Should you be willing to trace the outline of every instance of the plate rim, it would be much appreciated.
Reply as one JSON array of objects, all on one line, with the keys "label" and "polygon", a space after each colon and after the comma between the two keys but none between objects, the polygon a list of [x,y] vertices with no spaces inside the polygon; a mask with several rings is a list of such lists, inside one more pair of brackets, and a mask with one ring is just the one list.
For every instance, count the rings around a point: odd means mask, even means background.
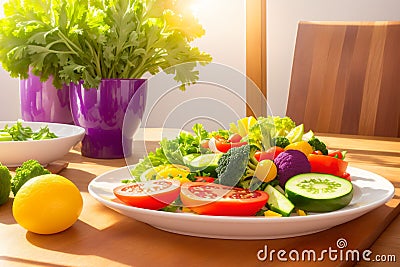
[{"label": "plate rim", "polygon": [[173,219],[177,218],[184,219],[195,219],[196,221],[211,222],[219,222],[223,221],[227,222],[246,223],[257,224],[261,222],[271,221],[271,219],[275,222],[279,223],[282,222],[304,222],[317,219],[326,219],[333,216],[344,216],[355,213],[364,214],[387,202],[394,197],[395,190],[393,184],[387,179],[380,175],[363,169],[350,166],[348,167],[349,173],[356,171],[361,171],[373,176],[375,182],[377,182],[376,178],[383,180],[388,184],[384,187],[390,191],[382,198],[361,207],[357,207],[350,209],[333,211],[325,213],[313,214],[306,216],[279,217],[275,218],[266,218],[262,216],[247,216],[243,217],[239,216],[214,216],[185,213],[178,213],[161,211],[151,210],[128,206],[124,204],[113,202],[97,194],[92,188],[95,182],[96,182],[103,177],[116,172],[120,172],[124,170],[129,171],[129,168],[135,165],[129,165],[108,171],[98,176],[91,180],[88,186],[88,191],[92,197],[93,197],[103,205],[109,208],[113,209],[113,207],[127,211],[133,211],[142,214],[165,217],[169,219]]}]

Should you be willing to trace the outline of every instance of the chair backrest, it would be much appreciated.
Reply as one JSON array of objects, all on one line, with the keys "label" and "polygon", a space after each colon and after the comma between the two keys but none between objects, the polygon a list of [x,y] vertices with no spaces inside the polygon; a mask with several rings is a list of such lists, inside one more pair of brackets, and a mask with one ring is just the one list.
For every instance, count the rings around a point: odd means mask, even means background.
[{"label": "chair backrest", "polygon": [[291,117],[298,123],[304,123],[305,127],[323,133],[335,133],[379,136],[400,137],[400,22],[300,22],[298,26],[287,109],[287,115]]}]

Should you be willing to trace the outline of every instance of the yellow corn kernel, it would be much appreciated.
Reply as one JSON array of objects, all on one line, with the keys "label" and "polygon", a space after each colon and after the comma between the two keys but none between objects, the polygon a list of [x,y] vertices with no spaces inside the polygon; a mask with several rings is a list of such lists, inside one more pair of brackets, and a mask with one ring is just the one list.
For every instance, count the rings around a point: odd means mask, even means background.
[{"label": "yellow corn kernel", "polygon": [[190,208],[186,207],[182,207],[182,212],[187,213],[193,213],[193,212]]},{"label": "yellow corn kernel", "polygon": [[307,216],[306,212],[300,209],[297,209],[296,211],[297,215],[302,216]]},{"label": "yellow corn kernel", "polygon": [[271,210],[268,210],[264,212],[264,216],[267,217],[282,217],[282,214],[275,212]]}]

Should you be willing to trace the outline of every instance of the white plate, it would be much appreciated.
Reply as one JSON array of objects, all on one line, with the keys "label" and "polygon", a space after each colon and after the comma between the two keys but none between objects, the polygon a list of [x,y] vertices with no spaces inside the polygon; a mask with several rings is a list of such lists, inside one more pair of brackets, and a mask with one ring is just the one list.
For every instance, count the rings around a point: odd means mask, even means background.
[{"label": "white plate", "polygon": [[[23,127],[30,126],[34,132],[47,125],[52,133],[53,132],[59,137],[54,139],[26,141],[6,141],[0,142],[0,162],[4,165],[11,167],[20,166],[25,160],[34,159],[38,161],[43,165],[45,165],[61,158],[75,145],[82,140],[85,130],[81,127],[73,125],[43,122],[27,122],[23,121]],[[10,127],[16,123],[16,121],[0,121],[0,129],[3,129],[7,125]]]},{"label": "white plate", "polygon": [[354,219],[382,205],[394,196],[394,187],[389,181],[378,175],[367,171],[352,167],[348,167],[348,171],[352,176],[354,188],[354,198],[348,206],[340,210],[328,213],[312,214],[308,216],[299,216],[274,218],[254,217],[212,216],[156,211],[132,207],[111,201],[114,197],[112,190],[120,184],[122,179],[130,179],[129,167],[124,167],[103,174],[91,181],[88,187],[90,193],[93,197],[106,206],[120,213],[165,231],[193,236],[228,239],[273,239],[305,235],[325,230]]}]

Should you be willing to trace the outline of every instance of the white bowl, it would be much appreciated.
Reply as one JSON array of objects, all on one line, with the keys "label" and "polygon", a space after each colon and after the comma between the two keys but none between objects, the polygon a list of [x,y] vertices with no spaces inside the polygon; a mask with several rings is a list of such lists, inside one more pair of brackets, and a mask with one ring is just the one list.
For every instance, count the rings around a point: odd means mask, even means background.
[{"label": "white bowl", "polygon": [[[82,140],[85,133],[85,130],[81,127],[72,125],[44,122],[27,122],[23,121],[22,123],[24,127],[28,126],[32,128],[33,132],[39,130],[41,127],[48,126],[51,132],[55,133],[59,138],[42,140],[22,141],[0,141],[0,162],[4,165],[10,167],[15,167],[19,166],[24,162],[30,159],[36,160],[44,165],[62,158],[66,154],[67,154],[72,147]],[[10,127],[16,123],[16,121],[0,121],[0,130],[4,128],[6,124]]]}]

